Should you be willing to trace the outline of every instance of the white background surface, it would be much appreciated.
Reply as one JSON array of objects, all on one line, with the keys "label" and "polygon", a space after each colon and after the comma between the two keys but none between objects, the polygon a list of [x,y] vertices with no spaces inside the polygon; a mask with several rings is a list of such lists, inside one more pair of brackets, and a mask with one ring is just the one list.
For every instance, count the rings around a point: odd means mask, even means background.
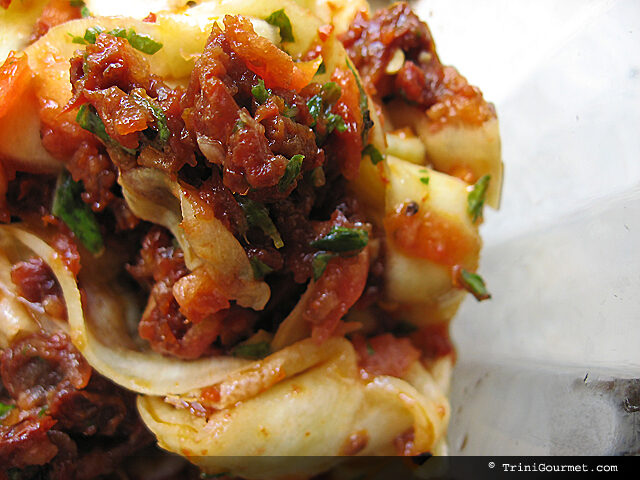
[{"label": "white background surface", "polygon": [[452,327],[459,354],[452,390],[453,412],[449,437],[452,454],[551,454],[586,455],[640,452],[640,415],[636,408],[640,394],[640,358],[640,0],[459,1],[429,0],[412,2],[422,18],[429,23],[443,63],[453,64],[496,105],[501,125],[505,176],[501,211],[487,212],[482,234],[486,242],[480,269],[494,298],[480,304],[467,298]]}]

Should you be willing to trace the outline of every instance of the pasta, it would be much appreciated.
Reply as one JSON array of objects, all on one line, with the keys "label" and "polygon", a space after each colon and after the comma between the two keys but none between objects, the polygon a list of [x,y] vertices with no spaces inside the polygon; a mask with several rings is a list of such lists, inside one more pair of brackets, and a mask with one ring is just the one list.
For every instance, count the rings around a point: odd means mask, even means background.
[{"label": "pasta", "polygon": [[498,208],[502,176],[498,124],[494,108],[454,68],[441,65],[428,27],[402,2],[372,14],[364,1],[225,0],[129,2],[84,1],[14,2],[0,2],[0,54],[8,58],[0,70],[0,299],[0,460],[15,478],[91,478],[117,471],[126,476],[124,459],[156,442],[162,449],[181,455],[198,467],[180,466],[184,478],[201,473],[253,479],[307,477],[327,471],[353,455],[414,455],[445,452],[449,417],[448,382],[455,355],[447,328],[467,290],[480,301],[490,296],[478,273],[483,204]]}]

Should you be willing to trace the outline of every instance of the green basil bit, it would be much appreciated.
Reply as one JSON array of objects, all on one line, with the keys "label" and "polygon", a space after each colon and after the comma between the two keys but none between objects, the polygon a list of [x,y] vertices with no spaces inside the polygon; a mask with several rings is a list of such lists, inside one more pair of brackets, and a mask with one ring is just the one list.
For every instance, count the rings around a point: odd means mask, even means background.
[{"label": "green basil bit", "polygon": [[152,55],[156,53],[163,47],[162,43],[157,42],[147,35],[141,34],[136,33],[133,29],[130,29],[127,34],[127,39],[133,48],[142,52],[146,54]]},{"label": "green basil bit", "polygon": [[336,254],[324,251],[321,251],[316,253],[313,257],[312,261],[313,277],[316,281],[320,278],[326,269],[330,260],[338,256]]},{"label": "green basil bit", "polygon": [[280,180],[278,184],[278,191],[283,192],[287,190],[293,183],[297,178],[301,172],[304,155],[296,154],[289,161],[286,167],[285,172]]},{"label": "green basil bit", "polygon": [[100,228],[94,213],[91,210],[81,199],[81,194],[83,189],[82,184],[73,180],[68,172],[64,171],[59,177],[57,182],[52,209],[52,214],[62,220],[89,251],[95,254],[100,252],[104,246]]},{"label": "green basil bit", "polygon": [[95,44],[97,36],[105,30],[98,26],[94,26],[87,29],[82,37],[73,35],[70,33],[67,34],[72,38],[72,43],[84,45]]},{"label": "green basil bit", "polygon": [[491,176],[487,174],[480,178],[473,187],[467,198],[468,208],[468,212],[475,224],[478,218],[482,218],[483,214],[483,208],[487,191],[491,177]]},{"label": "green basil bit", "polygon": [[322,111],[322,97],[319,95],[315,95],[307,101],[307,105],[310,115],[314,118],[314,122],[312,123],[312,127],[316,125],[316,121]]},{"label": "green basil bit", "polygon": [[261,359],[267,356],[271,353],[271,348],[269,342],[258,342],[258,343],[238,345],[233,350],[233,355],[237,357],[247,358],[254,359]]},{"label": "green basil bit", "polygon": [[120,148],[130,155],[135,155],[137,150],[124,147],[107,134],[105,126],[94,107],[90,105],[85,104],[80,107],[75,121],[84,129],[94,134],[107,146]]},{"label": "green basil bit", "polygon": [[89,27],[85,32],[84,37],[83,37],[87,44],[95,44],[97,36],[104,31],[101,27],[97,26],[93,26],[95,27]]},{"label": "green basil bit", "polygon": [[246,124],[243,120],[239,118],[235,123],[233,128],[232,133],[235,133],[239,131],[243,128],[244,128]]},{"label": "green basil bit", "polygon": [[384,160],[384,157],[380,151],[372,144],[368,144],[362,151],[362,154],[368,156],[373,164],[376,165]]},{"label": "green basil bit", "polygon": [[350,228],[339,226],[334,226],[329,233],[311,242],[312,247],[332,252],[348,252],[363,249],[368,243],[368,231],[358,228]]},{"label": "green basil bit", "polygon": [[255,280],[261,280],[267,275],[274,270],[269,266],[256,257],[251,257],[250,262],[253,272]]},{"label": "green basil bit", "polygon": [[290,20],[286,14],[283,8],[272,13],[266,18],[266,22],[279,28],[281,38],[283,42],[294,42],[294,37],[292,31],[292,26]]},{"label": "green basil bit", "polygon": [[2,419],[8,415],[10,411],[14,409],[16,405],[8,405],[1,402],[0,403],[0,419]]},{"label": "green basil bit", "polygon": [[271,238],[276,248],[282,248],[284,244],[275,225],[269,216],[269,213],[267,209],[263,204],[253,201],[247,197],[238,195],[236,198],[239,204],[243,209],[249,225],[259,228],[268,236]]},{"label": "green basil bit", "polygon": [[480,301],[485,300],[491,298],[491,296],[487,290],[485,283],[481,276],[477,274],[468,271],[464,269],[461,269],[460,274],[460,281],[464,289],[468,291],[473,294],[476,300]]},{"label": "green basil bit", "polygon": [[326,117],[327,134],[330,134],[334,129],[340,132],[344,132],[347,128],[343,118],[339,115],[331,113],[329,113]]},{"label": "green basil bit", "polygon": [[43,406],[39,411],[38,413],[38,417],[40,417],[44,416],[47,411],[47,406]]},{"label": "green basil bit", "polygon": [[167,119],[163,110],[151,99],[136,92],[132,92],[132,99],[137,103],[151,112],[155,120],[158,133],[158,138],[163,145],[167,142],[170,136],[170,131],[167,125]]},{"label": "green basil bit", "polygon": [[92,15],[88,7],[87,6],[83,6],[80,11],[82,18],[87,18],[92,16]]},{"label": "green basil bit", "polygon": [[73,34],[69,33],[68,34],[71,38],[71,42],[75,44],[86,45],[88,44],[84,38],[79,36],[74,36]]},{"label": "green basil bit", "polygon": [[[339,99],[341,95],[341,87],[334,82],[327,82],[321,88],[320,94],[315,95],[307,101],[307,106],[310,114],[315,120],[310,127],[315,127],[319,118],[324,115],[326,130],[326,136],[336,130],[342,132],[346,131],[347,127],[342,117],[337,114],[331,113],[331,108]],[[324,135],[318,139],[319,144],[323,143],[326,137]]]},{"label": "green basil bit", "polygon": [[370,356],[375,354],[375,351],[368,340],[366,342],[366,347],[368,355],[370,355]]},{"label": "green basil bit", "polygon": [[69,2],[70,6],[78,8],[81,7],[85,6],[85,4],[84,0],[69,0]]},{"label": "green basil bit", "polygon": [[321,88],[322,98],[326,106],[331,106],[335,104],[339,99],[341,95],[341,87],[334,82],[326,82]]},{"label": "green basil bit", "polygon": [[[133,48],[150,55],[154,54],[162,48],[163,44],[155,41],[146,34],[137,34],[133,28],[127,29],[121,27],[117,27],[105,33],[118,37],[126,39]],[[94,26],[87,29],[83,37],[74,36],[69,34],[72,38],[72,42],[86,45],[91,44],[95,44],[98,35],[104,32],[104,29],[98,26]],[[81,12],[82,16],[91,16],[89,10],[85,6]]]},{"label": "green basil bit", "polygon": [[359,92],[359,104],[363,120],[363,124],[362,139],[364,143],[367,138],[369,130],[373,127],[373,120],[372,122],[368,102],[368,98],[366,93],[362,85],[358,74],[356,70],[349,59],[347,59],[347,66],[351,71],[354,76]]},{"label": "green basil bit", "polygon": [[259,79],[257,85],[251,88],[251,92],[254,97],[259,104],[264,104],[272,93],[271,90],[266,88],[263,79]]},{"label": "green basil bit", "polygon": [[430,180],[430,177],[421,177],[420,180],[420,182],[426,185],[428,185]]}]

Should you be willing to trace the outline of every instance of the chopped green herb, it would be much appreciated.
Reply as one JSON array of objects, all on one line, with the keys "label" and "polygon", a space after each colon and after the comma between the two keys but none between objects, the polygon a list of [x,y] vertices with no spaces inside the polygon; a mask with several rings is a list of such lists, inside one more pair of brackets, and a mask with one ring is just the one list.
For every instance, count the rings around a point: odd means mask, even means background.
[{"label": "chopped green herb", "polygon": [[316,253],[313,257],[312,261],[312,265],[314,280],[318,280],[322,275],[326,269],[329,261],[337,256],[335,253],[330,253],[325,251],[321,251]]},{"label": "chopped green herb", "polygon": [[87,6],[83,6],[80,11],[82,18],[87,18],[92,16],[92,15],[88,7]]},{"label": "chopped green herb", "polygon": [[233,129],[233,133],[235,133],[244,128],[246,124],[243,120],[239,118],[236,122]]},{"label": "chopped green herb", "polygon": [[464,289],[468,291],[473,294],[475,298],[479,301],[485,300],[491,298],[491,296],[487,290],[485,283],[481,276],[477,274],[468,271],[464,269],[461,269],[459,278],[460,282]]},{"label": "chopped green herb", "polygon": [[163,44],[155,41],[152,38],[145,34],[137,34],[133,28],[127,29],[119,27],[107,32],[114,36],[126,39],[133,48],[150,55],[154,54],[162,48]]},{"label": "chopped green herb", "polygon": [[421,177],[420,180],[420,182],[426,185],[428,185],[430,180],[430,177]]},{"label": "chopped green herb", "polygon": [[136,92],[132,92],[132,99],[137,103],[151,112],[155,120],[158,133],[158,140],[164,145],[168,140],[170,136],[170,131],[167,125],[167,119],[163,110],[151,99]]},{"label": "chopped green herb", "polygon": [[258,84],[252,87],[251,92],[254,97],[259,104],[264,104],[272,93],[271,90],[266,88],[263,79],[259,79]]},{"label": "chopped green herb", "polygon": [[236,198],[239,204],[244,210],[249,225],[260,228],[265,234],[271,238],[276,248],[282,248],[284,244],[276,227],[271,219],[267,208],[262,204],[254,201],[245,196],[238,195]]},{"label": "chopped green herb", "polygon": [[281,38],[283,42],[294,42],[294,37],[292,31],[292,26],[290,21],[283,8],[270,14],[265,20],[266,22],[279,28]]},{"label": "chopped green herb", "polygon": [[311,242],[312,247],[333,252],[348,252],[362,249],[368,244],[368,231],[358,228],[350,228],[339,226],[334,226],[329,233]]},{"label": "chopped green herb", "polygon": [[14,409],[16,405],[8,405],[1,402],[0,403],[0,419],[1,419],[8,415],[10,411]]},{"label": "chopped green herb", "polygon": [[69,0],[69,2],[70,6],[78,8],[84,6],[85,4],[84,0]]},{"label": "chopped green herb", "polygon": [[95,44],[97,36],[104,31],[100,26],[92,26],[87,29],[83,37],[75,36],[69,34],[72,38],[72,43],[80,44],[85,45],[91,44]]},{"label": "chopped green herb", "polygon": [[327,134],[331,133],[334,129],[340,132],[344,132],[347,128],[343,118],[339,115],[331,113],[329,113],[326,117]]},{"label": "chopped green herb", "polygon": [[259,359],[263,358],[267,356],[271,353],[271,348],[269,342],[257,342],[259,343],[239,345],[233,349],[233,355],[237,357],[247,358],[254,359]]},{"label": "chopped green herb", "polygon": [[278,191],[283,192],[289,189],[289,188],[299,175],[301,171],[304,157],[303,155],[297,154],[292,157],[289,161],[286,168],[284,173],[278,184]]},{"label": "chopped green herb", "polygon": [[326,82],[321,88],[322,99],[326,105],[331,106],[335,104],[339,99],[341,95],[341,87],[334,82]]},{"label": "chopped green herb", "polygon": [[254,279],[261,280],[267,275],[274,270],[269,266],[256,257],[250,257],[250,263],[253,270]]},{"label": "chopped green herb", "polygon": [[155,41],[150,37],[144,34],[140,34],[136,33],[133,29],[129,29],[126,37],[130,44],[133,48],[142,52],[146,54],[152,55],[158,52],[162,48],[163,44]]},{"label": "chopped green herb", "polygon": [[324,60],[320,65],[316,73],[316,75],[323,74],[327,73],[326,72],[326,66],[324,62]]},{"label": "chopped green herb", "polygon": [[104,124],[93,106],[85,104],[80,107],[75,121],[84,129],[94,134],[108,146],[120,148],[130,155],[135,155],[136,151],[137,150],[124,147],[121,145],[107,134]]},{"label": "chopped green herb", "polygon": [[468,212],[471,217],[473,222],[476,222],[478,218],[481,218],[487,190],[490,182],[491,176],[487,174],[480,178],[473,187],[471,191],[468,195],[467,204],[468,202]]},{"label": "chopped green herb", "polygon": [[372,163],[376,165],[384,160],[382,153],[372,144],[368,144],[362,151],[362,155],[368,155]]},{"label": "chopped green herb", "polygon": [[312,127],[316,125],[316,121],[322,111],[322,97],[319,95],[315,95],[307,101],[307,106],[309,110],[310,115],[314,118],[314,122],[312,123]]},{"label": "chopped green herb", "polygon": [[38,417],[43,417],[47,410],[47,406],[43,406],[39,411],[38,413]]},{"label": "chopped green herb", "polygon": [[366,93],[360,81],[358,74],[356,70],[349,59],[347,59],[347,66],[351,71],[354,76],[359,92],[359,104],[363,120],[363,126],[362,137],[363,143],[366,141],[369,130],[373,127],[373,122],[371,119],[370,112],[368,104],[368,98]]},{"label": "chopped green herb", "polygon": [[[341,87],[334,82],[327,82],[321,88],[320,94],[315,95],[307,101],[307,105],[310,115],[315,119],[311,126],[312,128],[317,124],[317,120],[323,115],[325,120],[326,132],[326,136],[335,130],[342,132],[346,131],[347,127],[342,116],[337,114],[331,113],[331,108],[339,99],[341,95]],[[318,144],[323,143],[325,136],[318,138]]]},{"label": "chopped green herb", "polygon": [[375,353],[375,351],[368,340],[366,342],[366,347],[368,355],[374,355]]},{"label": "chopped green herb", "polygon": [[100,252],[103,248],[103,241],[99,226],[95,215],[88,206],[82,201],[81,196],[83,188],[80,182],[74,182],[68,172],[64,171],[59,177],[57,182],[52,209],[52,214],[62,220],[85,246],[90,251],[94,254]]},{"label": "chopped green herb", "polygon": [[77,44],[86,45],[87,43],[84,39],[84,38],[79,36],[75,36],[70,33],[67,34],[71,37],[71,42]]},{"label": "chopped green herb", "polygon": [[[146,34],[137,34],[133,28],[127,29],[119,27],[113,29],[107,33],[114,36],[126,39],[133,48],[150,55],[154,54],[162,48],[163,44],[155,41]],[[69,34],[72,38],[72,43],[85,44],[95,44],[97,36],[105,30],[98,26],[94,26],[87,29],[83,37],[75,36]]]}]

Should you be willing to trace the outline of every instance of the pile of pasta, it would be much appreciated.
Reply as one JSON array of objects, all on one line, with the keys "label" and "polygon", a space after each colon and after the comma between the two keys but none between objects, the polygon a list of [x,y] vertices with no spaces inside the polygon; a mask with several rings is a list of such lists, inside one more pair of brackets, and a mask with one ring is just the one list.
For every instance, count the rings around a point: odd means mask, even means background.
[{"label": "pile of pasta", "polygon": [[[65,167],[43,144],[40,129],[43,109],[67,106],[73,97],[69,63],[88,32],[133,31],[162,45],[154,54],[143,54],[152,73],[170,84],[186,85],[215,25],[224,30],[226,16],[249,19],[255,31],[295,60],[303,82],[329,83],[336,68],[352,72],[357,82],[361,111],[370,117],[358,170],[346,186],[362,207],[371,238],[361,253],[372,264],[376,258],[384,267],[374,307],[408,331],[444,332],[468,290],[479,299],[489,297],[481,277],[476,274],[481,246],[482,203],[498,208],[502,175],[498,122],[492,106],[453,69],[446,67],[441,82],[451,82],[428,106],[403,97],[376,92],[367,64],[352,53],[367,33],[353,27],[373,17],[366,2],[336,2],[332,0],[204,0],[197,2],[161,0],[150,2],[80,1],[90,15],[55,25],[33,43],[28,44],[34,24],[47,1],[13,2],[0,16],[0,57],[10,56],[0,72],[0,194],[5,195],[15,172],[56,175]],[[258,330],[240,345],[269,345],[268,352],[249,358],[228,353],[185,359],[155,351],[137,332],[143,309],[138,292],[122,279],[125,261],[117,246],[117,236],[99,249],[80,248],[82,268],[77,276],[54,245],[52,227],[35,217],[14,218],[0,227],[0,347],[5,348],[35,332],[63,332],[95,371],[136,395],[139,415],[162,448],[186,457],[208,474],[226,474],[252,479],[318,474],[341,462],[342,455],[416,455],[426,452],[446,454],[446,433],[450,415],[448,383],[455,356],[453,349],[423,351],[399,376],[364,369],[352,336],[362,335],[375,315],[369,308],[351,308],[340,317],[346,332],[315,339],[305,313],[323,276],[310,280],[293,308],[273,331]],[[260,313],[271,297],[269,282],[255,273],[255,266],[238,239],[217,216],[206,215],[187,185],[171,175],[138,159],[130,168],[119,168],[117,182],[127,206],[137,218],[170,231],[190,273],[201,269],[223,286],[231,303]],[[9,273],[12,265],[37,255],[53,272],[61,291],[67,318],[59,319],[23,300]],[[381,51],[384,75],[392,79],[415,52],[400,48]],[[112,157],[122,155],[107,137],[99,137]],[[283,12],[289,31],[273,19],[274,12]],[[484,116],[464,115],[464,108],[484,109]],[[408,334],[396,328],[388,333],[404,339]],[[253,68],[254,73],[270,69],[268,64]],[[366,342],[367,350],[376,350],[376,344]],[[305,456],[298,462],[285,456]],[[247,462],[242,456],[260,456]],[[307,54],[315,48],[321,56]]]}]

